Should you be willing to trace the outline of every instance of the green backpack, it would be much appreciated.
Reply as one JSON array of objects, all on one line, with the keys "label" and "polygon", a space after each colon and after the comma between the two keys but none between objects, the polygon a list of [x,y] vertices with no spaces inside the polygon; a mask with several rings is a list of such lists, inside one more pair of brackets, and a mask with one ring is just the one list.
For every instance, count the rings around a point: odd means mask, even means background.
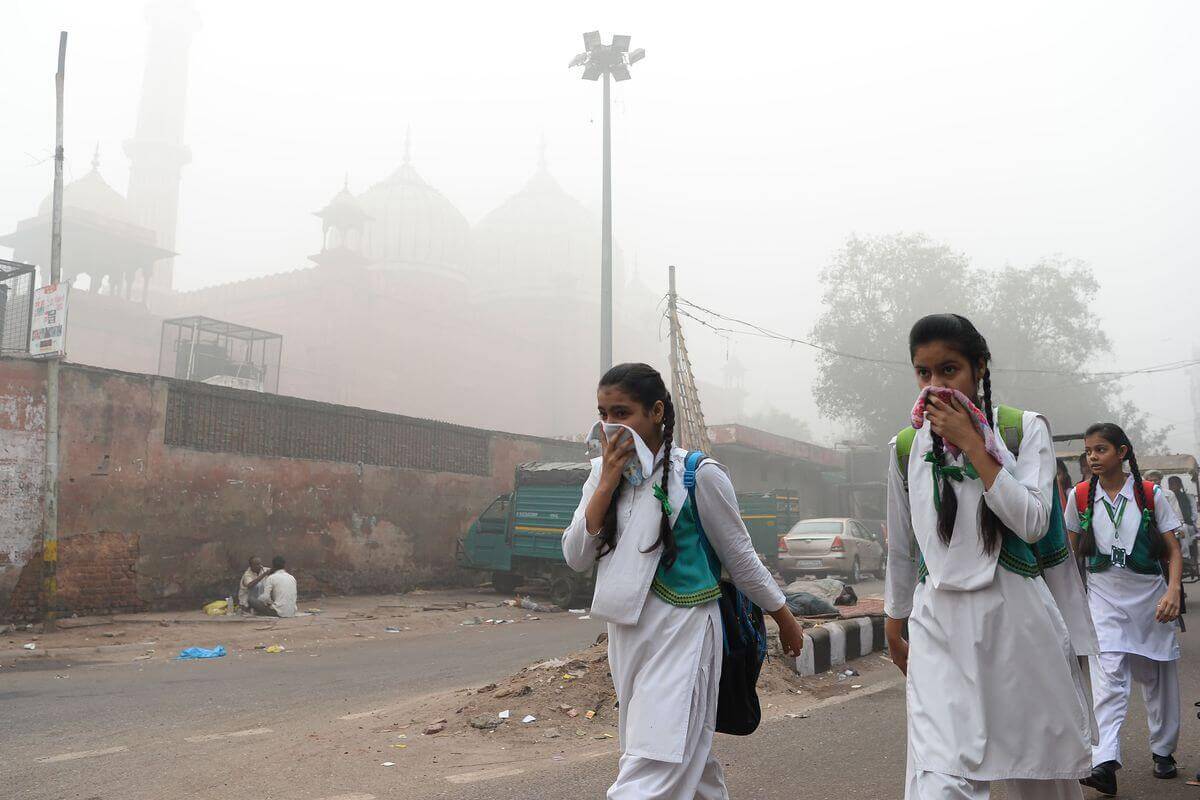
[{"label": "green backpack", "polygon": [[[1055,490],[1052,494],[1052,503],[1049,532],[1032,546],[1010,531],[1004,532],[999,560],[1000,565],[1012,572],[1030,578],[1040,576],[1047,570],[1067,560],[1070,554],[1059,493]],[[1014,458],[1018,457],[1023,436],[1023,410],[1001,405],[997,409],[997,428],[1001,439]],[[904,487],[908,491],[908,463],[917,431],[910,426],[898,433],[896,441],[896,456]],[[928,571],[918,546],[919,580],[924,581]]]}]

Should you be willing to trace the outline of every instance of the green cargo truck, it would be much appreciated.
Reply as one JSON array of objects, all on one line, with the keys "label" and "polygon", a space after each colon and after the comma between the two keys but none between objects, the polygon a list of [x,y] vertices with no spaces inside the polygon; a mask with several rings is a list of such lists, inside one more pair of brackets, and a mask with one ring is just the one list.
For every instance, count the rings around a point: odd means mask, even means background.
[{"label": "green cargo truck", "polygon": [[793,490],[781,489],[758,493],[737,493],[741,515],[757,552],[762,555],[769,566],[775,566],[778,560],[778,540],[788,532],[793,525],[801,519],[799,494]]},{"label": "green cargo truck", "polygon": [[[590,463],[533,462],[519,465],[516,469],[513,492],[497,497],[471,525],[465,538],[458,542],[458,563],[463,567],[491,573],[493,588],[508,595],[524,584],[537,582],[547,586],[551,601],[564,607],[574,602],[586,604],[591,592],[593,574],[577,574],[566,565],[561,549],[561,537],[581,499],[583,486],[590,472]],[[740,510],[757,550],[771,566],[777,561],[778,539],[800,518],[799,500],[794,492],[782,490],[763,493],[743,493],[738,495]]]}]

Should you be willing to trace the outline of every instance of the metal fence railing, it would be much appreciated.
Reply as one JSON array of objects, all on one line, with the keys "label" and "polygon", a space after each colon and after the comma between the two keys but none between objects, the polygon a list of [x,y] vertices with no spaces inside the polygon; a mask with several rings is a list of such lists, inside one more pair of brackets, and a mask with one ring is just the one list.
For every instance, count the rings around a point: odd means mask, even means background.
[{"label": "metal fence railing", "polygon": [[28,353],[36,275],[36,269],[34,265],[0,259],[0,355],[12,355]]}]

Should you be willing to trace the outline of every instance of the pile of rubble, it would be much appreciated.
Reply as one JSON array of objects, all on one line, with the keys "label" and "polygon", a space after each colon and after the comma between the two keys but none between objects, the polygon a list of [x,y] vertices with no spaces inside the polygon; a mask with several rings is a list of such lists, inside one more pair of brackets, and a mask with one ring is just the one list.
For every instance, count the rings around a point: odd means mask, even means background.
[{"label": "pile of rubble", "polygon": [[[616,738],[618,713],[607,656],[606,635],[602,634],[593,646],[564,657],[533,664],[499,682],[460,691],[453,696],[458,707],[450,714],[444,706],[440,717],[434,709],[423,731],[426,735],[453,733],[482,736],[496,735],[528,742],[540,739],[576,738],[582,740]],[[769,655],[757,686],[765,709],[768,696],[801,693],[801,679],[783,659]]]}]

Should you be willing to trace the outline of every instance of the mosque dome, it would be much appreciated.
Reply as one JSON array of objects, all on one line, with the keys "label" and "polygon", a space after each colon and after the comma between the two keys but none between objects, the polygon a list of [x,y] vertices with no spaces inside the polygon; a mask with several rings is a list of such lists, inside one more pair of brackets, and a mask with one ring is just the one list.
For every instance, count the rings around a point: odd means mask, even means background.
[{"label": "mosque dome", "polygon": [[358,204],[366,217],[363,223],[362,254],[383,269],[398,269],[412,266],[425,267],[461,275],[468,256],[469,226],[464,216],[449,200],[420,176],[410,162],[407,145],[404,162],[390,176],[371,187],[358,197]]},{"label": "mosque dome", "polygon": [[[66,185],[63,191],[63,207],[82,210],[101,217],[128,223],[133,222],[134,217],[126,199],[106,182],[99,172],[99,152],[98,147],[91,163],[91,170],[82,177]],[[50,215],[52,208],[53,194],[46,196],[39,205],[38,215]]]},{"label": "mosque dome", "polygon": [[[577,199],[568,194],[549,172],[543,159],[525,186],[478,222],[472,233],[472,262],[475,272],[494,294],[507,295],[595,298],[598,291],[600,260],[600,219]],[[614,250],[614,286],[623,286],[620,253]]]}]

